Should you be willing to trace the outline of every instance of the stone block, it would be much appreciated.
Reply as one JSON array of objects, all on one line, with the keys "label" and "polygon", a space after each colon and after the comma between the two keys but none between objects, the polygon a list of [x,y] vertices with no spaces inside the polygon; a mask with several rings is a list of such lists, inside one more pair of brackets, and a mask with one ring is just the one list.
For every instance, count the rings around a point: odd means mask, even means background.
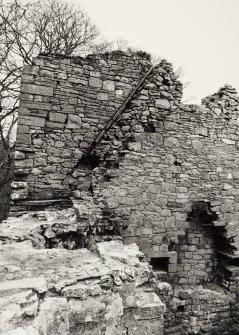
[{"label": "stone block", "polygon": [[22,84],[21,87],[21,93],[26,93],[35,95],[52,96],[53,96],[53,88],[51,87],[43,86],[39,85],[27,84]]},{"label": "stone block", "polygon": [[108,81],[103,81],[103,89],[109,91],[115,91],[115,83],[112,81],[110,81],[106,80]]},{"label": "stone block", "polygon": [[28,133],[24,134],[18,133],[17,134],[16,142],[20,145],[23,144],[29,146],[31,143],[31,135]]},{"label": "stone block", "polygon": [[101,75],[102,74],[98,71],[90,71],[90,76],[93,77],[100,77]]},{"label": "stone block", "polygon": [[57,113],[51,112],[49,114],[49,120],[54,122],[63,123],[66,121],[67,115],[61,113]]},{"label": "stone block", "polygon": [[33,127],[39,127],[43,128],[45,125],[45,118],[32,116],[20,116],[19,122],[19,126],[23,124],[23,125],[27,125]]},{"label": "stone block", "polygon": [[82,118],[77,115],[71,114],[69,114],[68,117],[68,121],[66,127],[68,129],[77,129],[81,128],[82,123],[81,119]]},{"label": "stone block", "polygon": [[178,139],[174,137],[167,137],[169,138],[165,138],[164,141],[164,145],[167,147],[179,147],[180,145]]},{"label": "stone block", "polygon": [[166,130],[177,130],[178,126],[178,124],[174,122],[168,121],[164,121],[164,126]]},{"label": "stone block", "polygon": [[100,93],[97,95],[97,99],[102,101],[106,101],[109,100],[109,97],[107,93]]},{"label": "stone block", "polygon": [[198,150],[202,149],[203,145],[199,139],[196,139],[192,140],[192,145],[193,149]]},{"label": "stone block", "polygon": [[66,176],[64,174],[56,173],[50,173],[49,175],[48,173],[48,178],[51,180],[63,180]]},{"label": "stone block", "polygon": [[39,311],[39,315],[36,321],[37,327],[39,329],[39,333],[43,335],[49,335],[47,334],[56,335],[68,335],[69,333],[68,305],[66,298],[50,297],[45,299],[44,299],[40,307]]},{"label": "stone block", "polygon": [[47,161],[45,157],[36,157],[34,160],[34,166],[47,166]]},{"label": "stone block", "polygon": [[234,145],[237,143],[233,140],[227,139],[226,138],[222,138],[222,142],[229,145]]},{"label": "stone block", "polygon": [[48,78],[54,78],[54,71],[50,70],[52,71],[49,70],[41,69],[39,74],[40,74],[41,77]]},{"label": "stone block", "polygon": [[11,184],[11,187],[14,189],[22,189],[27,188],[27,184],[26,182],[22,182],[18,181],[17,183],[17,181],[13,181]]},{"label": "stone block", "polygon": [[29,134],[30,133],[30,129],[29,126],[21,125],[21,127],[18,127],[17,130],[17,135],[22,134]]},{"label": "stone block", "polygon": [[151,133],[149,138],[150,142],[151,142],[156,145],[162,145],[163,143],[163,138],[161,134],[157,133]]},{"label": "stone block", "polygon": [[[30,110],[44,111],[50,111],[51,109],[51,104],[47,103],[40,102],[36,103],[36,98],[35,96],[35,101],[33,102],[24,102],[24,107]],[[36,96],[39,97],[41,98],[41,96]]]},{"label": "stone block", "polygon": [[29,174],[30,173],[30,169],[24,168],[16,168],[16,167],[15,165],[14,174],[14,175],[19,176],[25,176]]},{"label": "stone block", "polygon": [[89,85],[90,87],[101,88],[102,86],[102,80],[98,78],[94,77],[93,77],[89,79]]},{"label": "stone block", "polygon": [[137,142],[132,142],[128,144],[129,151],[130,150],[139,152],[141,149],[141,143]]},{"label": "stone block", "polygon": [[233,186],[229,184],[225,183],[223,187],[225,191],[226,190],[233,189]]},{"label": "stone block", "polygon": [[39,293],[43,293],[47,291],[46,280],[44,276],[39,276],[41,277],[34,277],[26,278],[15,280],[10,280],[3,282],[0,283],[0,292],[2,292],[10,290],[27,289],[33,289]]},{"label": "stone block", "polygon": [[70,298],[75,298],[86,299],[87,296],[97,296],[101,294],[102,292],[100,285],[96,283],[90,284],[90,283],[87,285],[84,283],[79,282],[79,283],[64,288],[62,292],[65,297]]},{"label": "stone block", "polygon": [[23,200],[27,199],[28,195],[28,190],[26,189],[22,189],[20,190],[14,190],[11,194],[11,200]]},{"label": "stone block", "polygon": [[171,105],[169,101],[165,99],[156,99],[155,102],[155,107],[168,110],[169,109],[171,108]]},{"label": "stone block", "polygon": [[68,78],[68,80],[70,83],[77,84],[82,84],[82,78],[76,77],[77,76],[72,76]]},{"label": "stone block", "polygon": [[61,157],[71,157],[72,155],[72,150],[67,149],[63,149],[61,155]]},{"label": "stone block", "polygon": [[15,151],[14,154],[14,159],[16,160],[20,160],[25,159],[25,154],[23,152],[19,151]]},{"label": "stone block", "polygon": [[119,97],[123,96],[124,92],[123,90],[117,90],[114,92],[117,94],[115,95]]},{"label": "stone block", "polygon": [[33,159],[25,159],[23,160],[19,160],[15,161],[15,167],[18,168],[26,168],[33,167]]},{"label": "stone block", "polygon": [[151,292],[147,293],[148,292],[140,292],[136,294],[128,296],[125,301],[125,304],[127,308],[134,308],[134,314],[137,320],[148,320],[152,319],[161,318],[163,315],[166,309],[165,305],[164,305],[160,299],[155,293]]},{"label": "stone block", "polygon": [[38,147],[42,146],[43,142],[42,138],[33,138],[32,143],[33,141],[34,146],[38,146]]},{"label": "stone block", "polygon": [[48,128],[57,129],[63,129],[63,123],[55,122],[47,121],[46,123],[46,127]]}]

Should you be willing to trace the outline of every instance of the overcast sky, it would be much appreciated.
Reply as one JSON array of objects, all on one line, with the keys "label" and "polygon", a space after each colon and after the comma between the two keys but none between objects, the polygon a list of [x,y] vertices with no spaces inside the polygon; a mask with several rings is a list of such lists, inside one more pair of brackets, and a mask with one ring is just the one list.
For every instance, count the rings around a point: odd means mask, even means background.
[{"label": "overcast sky", "polygon": [[181,66],[185,73],[183,80],[191,82],[185,92],[184,99],[194,103],[200,103],[201,98],[213,93],[226,83],[232,84],[239,93],[239,0],[67,0],[74,3],[80,4],[88,13],[92,20],[98,27],[105,38],[110,40],[121,39],[127,40],[131,46],[139,48],[164,58],[173,63],[176,68]]}]

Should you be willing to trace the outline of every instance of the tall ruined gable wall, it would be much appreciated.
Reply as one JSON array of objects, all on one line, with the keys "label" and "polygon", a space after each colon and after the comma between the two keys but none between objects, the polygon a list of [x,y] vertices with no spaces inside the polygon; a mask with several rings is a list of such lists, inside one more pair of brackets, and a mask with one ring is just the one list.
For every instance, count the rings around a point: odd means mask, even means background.
[{"label": "tall ruined gable wall", "polygon": [[16,145],[15,180],[20,180],[27,183],[28,189],[28,195],[22,191],[15,198],[24,198],[32,199],[61,197],[69,193],[69,186],[63,182],[66,176],[78,161],[107,121],[115,112],[151,65],[146,54],[136,54],[130,57],[121,52],[116,52],[99,56],[90,56],[86,58],[66,58],[58,56],[52,56],[42,55],[35,59],[32,65],[28,65],[24,67],[22,76],[19,117]]}]

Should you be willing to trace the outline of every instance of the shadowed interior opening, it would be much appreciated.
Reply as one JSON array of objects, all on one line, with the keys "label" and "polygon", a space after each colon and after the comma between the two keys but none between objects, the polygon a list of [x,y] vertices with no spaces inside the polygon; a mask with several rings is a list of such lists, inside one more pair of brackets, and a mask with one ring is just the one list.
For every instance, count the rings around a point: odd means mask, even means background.
[{"label": "shadowed interior opening", "polygon": [[99,165],[100,161],[100,157],[95,153],[94,152],[89,155],[83,156],[82,157],[79,162],[78,161],[77,167],[85,167],[91,170],[92,170]]},{"label": "shadowed interior opening", "polygon": [[169,262],[169,257],[153,257],[155,258],[151,258],[150,263],[152,266],[154,271],[161,271],[168,272]]},{"label": "shadowed interior opening", "polygon": [[191,222],[195,222],[198,223],[202,225],[212,225],[213,222],[217,220],[218,220],[218,215],[211,209],[211,205],[210,202],[202,201],[197,201],[192,204],[192,211],[188,214],[187,221]]}]

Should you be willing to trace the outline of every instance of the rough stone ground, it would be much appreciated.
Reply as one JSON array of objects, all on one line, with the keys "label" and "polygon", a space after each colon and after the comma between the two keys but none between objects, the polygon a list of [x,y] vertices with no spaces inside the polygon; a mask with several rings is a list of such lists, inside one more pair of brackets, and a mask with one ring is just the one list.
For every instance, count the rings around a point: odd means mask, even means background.
[{"label": "rough stone ground", "polygon": [[0,268],[0,334],[9,335],[27,335],[108,334],[163,334],[163,314],[165,310],[165,306],[153,289],[150,279],[152,272],[148,263],[144,261],[144,256],[135,244],[125,245],[120,241],[101,242],[96,245],[94,252],[84,248],[72,250],[61,248],[45,249],[45,236],[53,236],[49,234],[57,223],[65,232],[76,231],[77,227],[72,210],[60,212],[30,213],[18,219],[10,219],[1,225]]}]

